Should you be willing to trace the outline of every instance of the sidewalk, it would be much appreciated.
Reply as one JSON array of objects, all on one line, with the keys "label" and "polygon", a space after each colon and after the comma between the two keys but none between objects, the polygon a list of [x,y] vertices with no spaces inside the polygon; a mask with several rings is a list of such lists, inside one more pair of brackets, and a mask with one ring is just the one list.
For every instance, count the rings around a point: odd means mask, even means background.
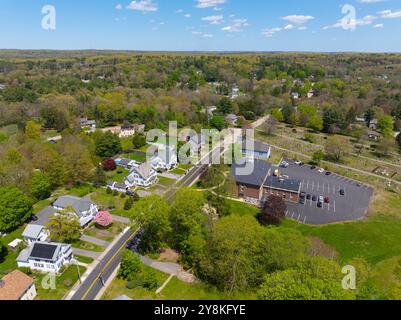
[{"label": "sidewalk", "polygon": [[103,253],[101,253],[93,263],[88,266],[86,271],[81,277],[81,282],[77,281],[73,287],[68,293],[66,296],[64,296],[62,300],[71,300],[71,297],[72,298],[79,288],[82,282],[84,282],[94,269],[97,265],[107,254],[114,246],[130,229],[128,226],[122,233],[113,240]]}]

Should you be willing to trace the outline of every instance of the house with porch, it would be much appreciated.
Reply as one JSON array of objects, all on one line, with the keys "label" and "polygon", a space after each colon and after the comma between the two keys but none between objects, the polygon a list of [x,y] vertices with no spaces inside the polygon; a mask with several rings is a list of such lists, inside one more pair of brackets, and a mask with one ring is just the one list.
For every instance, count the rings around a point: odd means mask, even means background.
[{"label": "house with porch", "polygon": [[76,197],[74,196],[66,195],[58,198],[52,205],[55,210],[59,211],[72,210],[68,213],[74,214],[78,217],[81,227],[88,225],[95,217],[98,212],[98,207],[90,199],[85,197],[83,198]]},{"label": "house with porch", "polygon": [[133,167],[128,175],[125,180],[124,183],[127,188],[138,187],[149,187],[156,183],[157,183],[157,173],[155,169],[153,168],[151,163],[147,162],[142,164],[138,167]]},{"label": "house with porch", "polygon": [[29,224],[25,229],[22,234],[22,236],[27,244],[30,245],[35,242],[44,242],[48,241],[49,237],[49,233],[45,228],[44,226],[32,224]]},{"label": "house with porch", "polygon": [[71,245],[67,244],[56,243],[38,242],[34,242],[27,248],[21,251],[17,259],[17,263],[19,268],[28,268],[35,271],[57,273],[66,265],[70,264],[73,256]]},{"label": "house with porch", "polygon": [[165,170],[168,171],[176,168],[178,163],[177,148],[175,145],[153,144],[153,146],[149,148],[148,153],[148,159],[150,155],[150,161],[151,165],[154,170],[159,171]]}]

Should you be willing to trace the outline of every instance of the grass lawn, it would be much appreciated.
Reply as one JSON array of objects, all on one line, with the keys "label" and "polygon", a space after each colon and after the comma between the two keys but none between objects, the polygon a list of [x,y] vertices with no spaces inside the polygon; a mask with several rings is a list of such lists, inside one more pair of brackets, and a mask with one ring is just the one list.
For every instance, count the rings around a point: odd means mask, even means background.
[{"label": "grass lawn", "polygon": [[175,184],[176,182],[176,180],[171,179],[161,176],[159,176],[158,179],[158,184],[166,187],[169,187]]},{"label": "grass lawn", "polygon": [[123,151],[124,150],[129,150],[133,148],[132,139],[133,138],[120,138],[121,143]]},{"label": "grass lawn", "polygon": [[230,206],[230,212],[235,215],[239,215],[242,216],[251,214],[251,215],[255,216],[259,213],[259,209],[257,207],[241,202],[233,200],[226,199],[227,202]]},{"label": "grass lawn", "polygon": [[78,261],[82,263],[91,264],[94,260],[94,259],[87,257],[76,255],[73,256],[78,260]]},{"label": "grass lawn", "polygon": [[[5,275],[11,272],[17,268],[17,264],[16,259],[18,256],[20,251],[18,250],[15,252],[8,248],[7,249],[7,254],[2,262],[0,262],[0,276]],[[17,239],[17,238],[22,240],[22,233],[25,229],[25,225],[21,227],[3,237],[0,238],[0,241],[6,246],[15,239]]]},{"label": "grass lawn", "polygon": [[146,162],[146,154],[137,154],[132,153],[128,154],[123,154],[122,157],[129,159],[134,160],[138,162],[142,163]]},{"label": "grass lawn", "polygon": [[106,173],[107,180],[110,180],[115,181],[119,183],[123,183],[129,172],[128,170],[122,169],[119,168],[119,169],[113,171],[107,172]]},{"label": "grass lawn", "polygon": [[127,198],[127,197],[123,198],[122,199],[120,195],[114,196],[112,195],[114,194],[107,194],[107,190],[105,189],[96,189],[96,191],[91,194],[90,195],[91,200],[95,202],[98,206],[108,208],[113,208],[112,212],[114,215],[114,210],[123,210],[124,205]]},{"label": "grass lawn", "polygon": [[186,170],[185,169],[177,168],[173,169],[175,170],[170,171],[171,173],[179,175],[183,175],[186,174]]},{"label": "grass lawn", "polygon": [[102,247],[85,241],[80,240],[76,240],[78,241],[75,241],[71,244],[73,248],[81,249],[91,251],[98,252],[102,252],[106,249]]},{"label": "grass lawn", "polygon": [[122,232],[125,226],[121,223],[117,222],[113,222],[113,223],[110,227],[106,229],[102,229],[98,228],[96,224],[93,224],[84,230],[84,234],[88,236],[94,237],[102,240],[110,242],[113,241],[114,237]]},{"label": "grass lawn", "polygon": [[[78,280],[78,270],[76,266],[69,266],[60,276],[56,277],[56,290],[47,290],[43,288],[41,284],[43,279],[47,274],[35,273],[33,275],[36,279],[35,283],[38,295],[36,299],[39,300],[61,300],[68,291],[71,290],[74,285]],[[83,267],[79,267],[82,276],[87,269]]]},{"label": "grass lawn", "polygon": [[[215,289],[200,283],[196,284],[188,284],[181,281],[174,277],[164,289],[161,294],[157,295],[155,293],[156,289],[151,291],[140,287],[131,290],[126,287],[126,281],[116,278],[107,290],[102,298],[104,300],[111,300],[121,295],[126,295],[134,300],[221,300],[230,299],[229,297]],[[247,299],[256,299],[255,295],[251,293],[244,294],[239,294],[230,298],[236,300]],[[168,277],[168,275],[156,270],[152,270],[156,273],[160,287]],[[145,270],[150,270],[150,267],[144,266]]]},{"label": "grass lawn", "polygon": [[358,257],[363,258],[372,265],[374,265],[380,262],[397,256],[401,256],[401,243],[400,239],[401,229],[401,220],[390,216],[378,215],[362,221],[347,223],[342,223],[315,227],[313,226],[303,225],[291,220],[285,220],[283,226],[297,229],[303,234],[307,236],[316,236],[335,249],[339,253],[339,257],[342,262],[348,262],[350,259]]}]

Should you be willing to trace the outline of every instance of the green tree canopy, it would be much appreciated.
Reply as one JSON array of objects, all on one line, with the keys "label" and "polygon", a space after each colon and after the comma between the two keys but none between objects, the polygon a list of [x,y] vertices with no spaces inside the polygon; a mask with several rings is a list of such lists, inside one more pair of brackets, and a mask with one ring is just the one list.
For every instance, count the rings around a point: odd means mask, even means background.
[{"label": "green tree canopy", "polygon": [[105,158],[109,158],[114,156],[122,151],[122,147],[121,142],[118,136],[108,131],[108,132],[99,135],[95,140],[95,144],[96,154],[100,157]]},{"label": "green tree canopy", "polygon": [[14,187],[0,187],[0,231],[3,232],[9,231],[19,226],[31,217],[33,211],[32,204],[29,198],[23,194],[20,190]]},{"label": "green tree canopy", "polygon": [[29,191],[32,196],[39,200],[42,200],[47,198],[50,197],[52,190],[52,184],[50,178],[44,173],[40,171],[35,171],[32,176],[31,178]]},{"label": "green tree canopy", "polygon": [[78,217],[71,213],[74,210],[71,208],[66,208],[65,211],[53,216],[46,226],[47,230],[49,231],[51,240],[55,242],[68,243],[79,239],[81,235],[81,231],[80,224]]}]

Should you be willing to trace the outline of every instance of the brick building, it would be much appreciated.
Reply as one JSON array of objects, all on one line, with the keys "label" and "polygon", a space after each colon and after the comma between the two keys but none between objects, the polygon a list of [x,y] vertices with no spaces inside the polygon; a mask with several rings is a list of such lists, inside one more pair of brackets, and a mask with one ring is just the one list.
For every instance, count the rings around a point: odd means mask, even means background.
[{"label": "brick building", "polygon": [[244,168],[246,164],[238,165],[236,164],[232,165],[231,171],[236,181],[238,190],[238,196],[250,202],[255,202],[259,203],[265,199],[270,195],[282,196],[285,201],[299,202],[301,184],[300,180],[286,179],[281,176],[277,167],[265,161],[254,159],[253,162],[254,167],[251,174],[241,174],[240,170]]}]

